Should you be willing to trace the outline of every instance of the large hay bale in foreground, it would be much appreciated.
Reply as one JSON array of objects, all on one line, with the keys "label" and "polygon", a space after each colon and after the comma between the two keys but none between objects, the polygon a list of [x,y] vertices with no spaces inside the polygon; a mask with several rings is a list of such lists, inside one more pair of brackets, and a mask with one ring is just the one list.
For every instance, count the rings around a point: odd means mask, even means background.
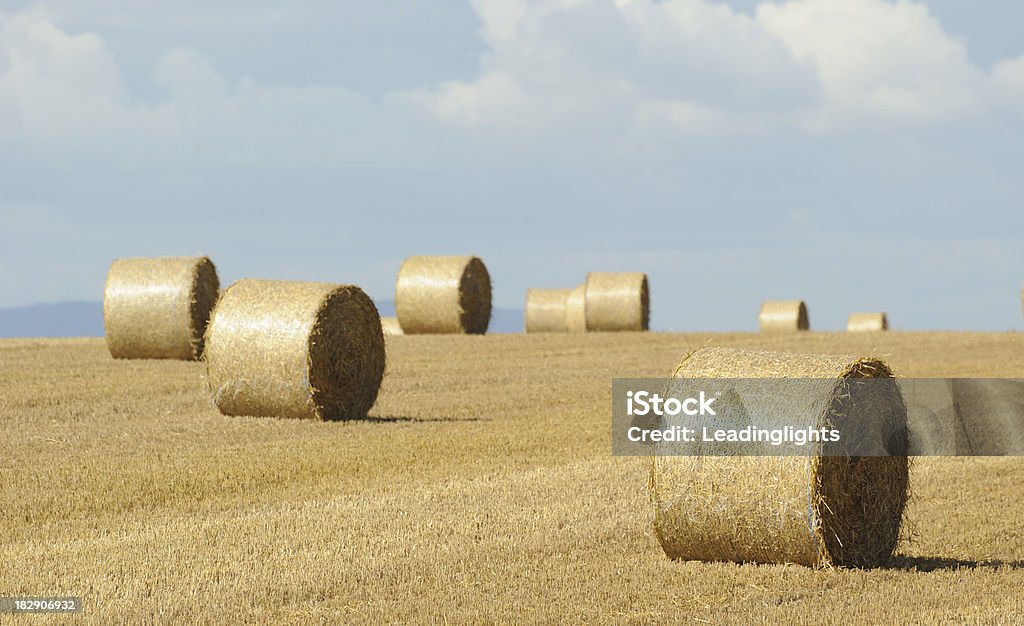
[{"label": "large hay bale in foreground", "polygon": [[404,333],[396,317],[382,317],[381,322],[382,330],[385,335],[403,335]]},{"label": "large hay bale in foreground", "polygon": [[882,312],[872,312],[868,313],[854,313],[849,316],[847,326],[847,332],[875,332],[888,330],[888,323],[886,313]]},{"label": "large hay bale in foreground", "polygon": [[801,300],[789,300],[785,301],[766,301],[762,303],[758,317],[759,328],[761,332],[778,332],[801,331],[809,330],[809,319],[806,304]]},{"label": "large hay bale in foreground", "polygon": [[568,333],[567,310],[568,299],[572,291],[571,289],[528,289],[526,299],[524,312],[525,320],[525,332],[530,333],[555,332]]},{"label": "large hay bale in foreground", "polygon": [[833,424],[838,419],[858,427],[858,439],[894,456],[825,456],[817,446],[811,455],[785,456],[658,456],[652,457],[651,495],[655,510],[654,530],[666,554],[673,559],[873,567],[889,559],[898,541],[908,487],[906,406],[889,368],[880,360],[841,356],[784,354],[706,347],[687,356],[673,375],[679,379],[802,378],[799,386],[783,385],[778,390],[799,390],[800,398],[762,393],[750,415],[767,411],[813,428]]},{"label": "large hay bale in foreground", "polygon": [[566,309],[565,313],[567,330],[571,333],[585,333],[587,329],[586,326],[586,285],[582,284],[571,290],[566,303]]},{"label": "large hay bale in foreground", "polygon": [[104,323],[106,343],[113,358],[161,358],[195,360],[202,356],[204,347],[203,339],[210,316],[219,294],[219,283],[215,267],[208,257],[119,258],[110,265],[104,291]]},{"label": "large hay bale in foreground", "polygon": [[587,277],[585,285],[586,314],[586,331],[647,331],[649,324],[649,289],[646,273],[620,273],[590,272]]},{"label": "large hay bale in foreground", "polygon": [[401,266],[396,283],[396,313],[405,334],[485,334],[491,315],[491,284],[487,269],[479,258],[471,256],[414,256],[406,259]]},{"label": "large hay bale in foreground", "polygon": [[224,293],[214,312],[207,334],[207,361],[209,385],[216,404],[223,414],[330,420],[362,418],[376,401],[385,366],[385,349],[379,314],[373,302],[359,287],[325,283],[243,279],[231,285]]}]

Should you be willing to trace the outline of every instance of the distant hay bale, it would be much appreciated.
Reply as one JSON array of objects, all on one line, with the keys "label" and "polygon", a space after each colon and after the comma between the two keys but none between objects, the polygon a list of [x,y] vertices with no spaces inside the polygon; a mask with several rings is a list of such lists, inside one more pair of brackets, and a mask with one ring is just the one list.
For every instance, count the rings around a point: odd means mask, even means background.
[{"label": "distant hay bale", "polygon": [[527,293],[524,313],[525,319],[525,332],[530,333],[555,332],[563,333],[568,332],[567,305],[572,289],[528,289]]},{"label": "distant hay bale", "polygon": [[620,273],[590,272],[587,277],[585,285],[586,312],[586,331],[647,331],[649,324],[649,289],[646,273]]},{"label": "distant hay bale", "polygon": [[847,326],[847,332],[875,332],[888,330],[888,323],[886,313],[882,312],[872,312],[868,313],[854,313],[849,316]]},{"label": "distant hay bale", "polygon": [[479,258],[471,256],[414,256],[406,259],[400,268],[396,285],[396,313],[405,334],[485,334],[491,315],[491,284],[487,269]]},{"label": "distant hay bale", "polygon": [[804,331],[809,330],[809,319],[806,304],[801,300],[790,300],[786,301],[766,301],[762,303],[758,317],[760,332],[771,332]]},{"label": "distant hay bale", "polygon": [[827,456],[817,447],[810,456],[653,456],[651,470],[651,497],[655,509],[654,530],[666,554],[672,559],[875,567],[889,559],[898,541],[908,489],[907,414],[903,398],[888,366],[881,360],[843,356],[782,354],[705,347],[684,358],[673,377],[684,379],[725,378],[806,378],[800,387],[779,387],[800,397],[760,394],[750,414],[768,412],[784,416],[792,424],[806,424],[810,429],[838,422],[860,425],[858,436],[868,448],[895,456]]},{"label": "distant hay bale", "polygon": [[375,402],[385,367],[385,349],[379,315],[373,302],[359,287],[325,283],[243,279],[231,285],[223,294],[208,328],[206,357],[210,389],[217,407],[223,414],[330,420],[363,418]]},{"label": "distant hay bale", "polygon": [[110,265],[104,291],[104,323],[106,343],[113,358],[159,358],[197,360],[203,355],[203,337],[219,292],[219,282],[214,264],[206,256],[196,257],[169,257],[117,259]]},{"label": "distant hay bale", "polygon": [[566,303],[566,326],[569,333],[585,333],[587,329],[586,326],[586,300],[585,293],[586,287],[584,283],[571,290]]},{"label": "distant hay bale", "polygon": [[404,333],[396,317],[382,317],[381,322],[382,330],[385,335],[403,335]]}]

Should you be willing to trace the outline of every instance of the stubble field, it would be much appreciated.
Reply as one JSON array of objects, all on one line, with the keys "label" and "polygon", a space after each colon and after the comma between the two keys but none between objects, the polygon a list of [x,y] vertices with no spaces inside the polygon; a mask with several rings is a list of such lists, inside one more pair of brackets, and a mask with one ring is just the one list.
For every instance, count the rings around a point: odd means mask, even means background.
[{"label": "stubble field", "polygon": [[[220,416],[207,396],[204,364],[172,361],[114,361],[100,339],[0,340],[0,595],[83,595],[86,607],[73,623],[404,622],[781,622],[1021,623],[1024,619],[1024,458],[919,460],[913,469],[908,538],[889,567],[869,571],[668,561],[651,531],[645,460],[610,455],[610,390],[612,377],[666,377],[686,351],[706,345],[881,356],[902,376],[1024,377],[1024,334],[892,333],[870,335],[640,334],[388,338],[388,372],[377,404],[366,422],[326,423]],[[69,617],[0,617],[0,622],[68,622]]]}]

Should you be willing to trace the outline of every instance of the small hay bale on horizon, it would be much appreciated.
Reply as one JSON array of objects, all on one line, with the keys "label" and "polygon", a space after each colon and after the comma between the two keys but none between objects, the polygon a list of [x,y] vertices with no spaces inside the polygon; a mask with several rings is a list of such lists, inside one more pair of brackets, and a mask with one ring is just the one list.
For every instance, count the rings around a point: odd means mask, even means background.
[{"label": "small hay bale on horizon", "polygon": [[331,420],[364,418],[376,400],[385,367],[385,345],[378,312],[372,300],[357,286],[326,283],[243,279],[231,285],[224,293],[213,314],[206,336],[208,383],[216,406],[225,415]]},{"label": "small hay bale on horizon", "polygon": [[219,295],[219,283],[214,263],[206,256],[192,257],[116,258],[109,267],[104,290],[104,335],[111,357],[118,359],[164,358],[168,359],[199,360],[204,352],[204,336],[210,316]]},{"label": "small hay bale on horizon", "polygon": [[582,284],[571,290],[566,303],[566,309],[565,313],[567,330],[571,333],[583,333],[587,332],[586,321],[586,284]]},{"label": "small hay bale on horizon", "polygon": [[411,256],[404,261],[399,271],[396,283],[396,315],[405,334],[485,334],[488,327],[491,314],[492,299],[490,278],[486,267],[477,256]]},{"label": "small hay bale on horizon", "polygon": [[381,317],[381,322],[382,330],[385,335],[390,335],[394,336],[399,335],[403,335],[404,333],[398,320],[397,317]]},{"label": "small hay bale on horizon", "polygon": [[569,332],[567,310],[569,296],[573,289],[542,289],[532,288],[527,290],[524,312],[524,327],[526,333],[544,333],[548,332],[561,333]]},{"label": "small hay bale on horizon", "polygon": [[807,331],[810,327],[807,308],[804,300],[791,300],[777,301],[769,300],[763,302],[759,311],[758,317],[759,331],[764,332],[780,332]]},{"label": "small hay bale on horizon", "polygon": [[861,313],[853,313],[848,317],[847,328],[847,332],[876,332],[888,330],[888,322],[886,312],[863,312]]},{"label": "small hay bale on horizon", "polygon": [[586,328],[587,332],[626,331],[647,331],[649,326],[649,286],[647,277],[645,273],[609,272],[589,272],[585,284],[585,310]]},{"label": "small hay bale on horizon", "polygon": [[703,384],[702,379],[805,379],[798,385],[781,385],[776,393],[765,394],[762,386],[735,405],[744,411],[734,413],[748,424],[774,418],[795,428],[825,428],[839,423],[856,425],[857,449],[876,456],[825,454],[820,446],[793,456],[714,456],[701,448],[693,456],[670,456],[672,444],[655,444],[651,464],[650,487],[655,533],[667,557],[684,560],[803,564],[813,566],[877,567],[890,558],[898,542],[908,491],[908,459],[907,408],[890,369],[882,360],[836,355],[788,354],[705,347],[684,357],[672,377]]}]

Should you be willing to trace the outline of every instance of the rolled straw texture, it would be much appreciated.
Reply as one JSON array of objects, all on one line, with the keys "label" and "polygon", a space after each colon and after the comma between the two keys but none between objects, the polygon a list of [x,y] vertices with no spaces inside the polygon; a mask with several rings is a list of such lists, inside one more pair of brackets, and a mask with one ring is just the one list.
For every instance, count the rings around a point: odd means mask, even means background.
[{"label": "rolled straw texture", "polygon": [[371,299],[359,287],[324,283],[244,279],[231,285],[224,293],[214,312],[207,334],[207,363],[209,384],[215,403],[223,414],[328,420],[363,418],[375,402],[385,367],[385,349],[379,314]]},{"label": "rolled straw texture", "polygon": [[385,335],[402,335],[404,333],[398,321],[397,317],[382,317],[381,322],[382,330]]},{"label": "rolled straw texture", "polygon": [[396,284],[396,313],[405,334],[485,334],[491,313],[491,283],[486,267],[479,258],[471,256],[414,256],[406,259],[400,269]]},{"label": "rolled straw texture", "polygon": [[765,301],[761,306],[758,317],[760,332],[775,332],[804,331],[809,330],[809,319],[806,304],[801,300],[790,300],[786,301]]},{"label": "rolled straw texture", "polygon": [[567,305],[571,289],[528,289],[524,311],[525,321],[525,332],[532,333],[554,332],[561,333],[568,332],[567,313]]},{"label": "rolled straw texture", "polygon": [[117,259],[110,265],[104,291],[104,323],[106,343],[113,358],[159,358],[195,360],[202,356],[204,348],[203,337],[219,292],[219,282],[214,264],[206,256]]},{"label": "rolled straw texture", "polygon": [[573,333],[585,333],[587,329],[586,326],[586,287],[584,283],[571,290],[566,302],[566,324],[568,332]]},{"label": "rolled straw texture", "polygon": [[[810,386],[790,387],[803,390],[807,397],[765,397],[754,410],[775,412],[816,427],[841,414],[850,423],[863,424],[863,437],[873,436],[878,445],[897,456],[821,456],[819,447],[812,456],[653,456],[650,490],[655,511],[654,530],[666,554],[672,559],[875,567],[889,559],[898,541],[908,488],[906,405],[887,365],[877,359],[842,356],[785,354],[704,347],[685,358],[675,372],[674,378],[807,378]],[[867,402],[848,403],[849,391],[855,385],[868,390]]]},{"label": "rolled straw texture", "polygon": [[646,273],[620,273],[590,272],[587,277],[585,285],[586,311],[586,331],[647,331],[649,324],[649,288]]},{"label": "rolled straw texture", "polygon": [[886,313],[882,312],[872,312],[868,313],[854,313],[849,316],[847,326],[847,332],[875,332],[888,330],[888,322]]}]

